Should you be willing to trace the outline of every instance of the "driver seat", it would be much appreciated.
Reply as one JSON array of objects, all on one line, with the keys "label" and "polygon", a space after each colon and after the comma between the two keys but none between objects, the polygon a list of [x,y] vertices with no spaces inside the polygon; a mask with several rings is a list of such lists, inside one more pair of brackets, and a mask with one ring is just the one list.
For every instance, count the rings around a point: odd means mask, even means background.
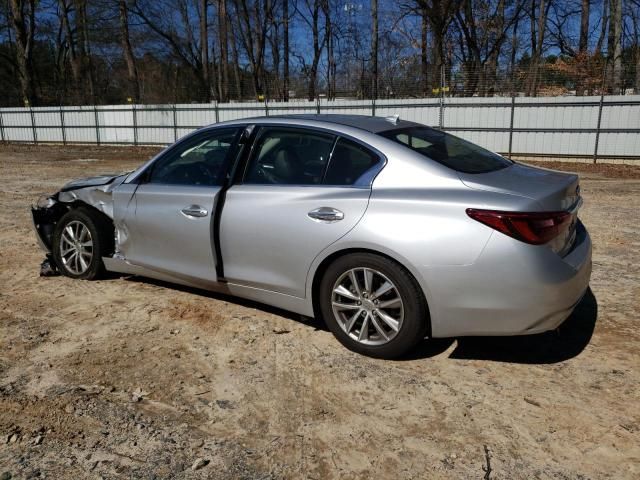
[{"label": "driver seat", "polygon": [[303,171],[300,159],[296,153],[289,147],[283,147],[276,154],[274,162],[274,168],[273,172],[275,177],[282,183],[287,184],[294,184],[302,182]]}]

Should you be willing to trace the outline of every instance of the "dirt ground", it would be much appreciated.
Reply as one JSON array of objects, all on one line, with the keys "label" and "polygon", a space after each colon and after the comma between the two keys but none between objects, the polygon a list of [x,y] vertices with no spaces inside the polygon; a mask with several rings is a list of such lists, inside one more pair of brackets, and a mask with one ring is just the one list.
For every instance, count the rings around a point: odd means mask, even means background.
[{"label": "dirt ground", "polygon": [[91,147],[62,148],[44,147],[0,147],[0,479],[43,477],[57,479],[112,478],[315,479],[640,479],[640,213],[640,181],[638,174],[590,171],[582,172],[583,220],[592,234],[595,249],[591,291],[559,331],[529,337],[426,340],[414,354],[400,361],[381,361],[360,356],[345,350],[319,322],[249,302],[133,277],[117,277],[97,282],[74,281],[63,277],[39,278],[42,256],[30,227],[29,206],[40,193],[52,193],[70,179],[100,173],[124,171],[140,164],[153,150]]}]

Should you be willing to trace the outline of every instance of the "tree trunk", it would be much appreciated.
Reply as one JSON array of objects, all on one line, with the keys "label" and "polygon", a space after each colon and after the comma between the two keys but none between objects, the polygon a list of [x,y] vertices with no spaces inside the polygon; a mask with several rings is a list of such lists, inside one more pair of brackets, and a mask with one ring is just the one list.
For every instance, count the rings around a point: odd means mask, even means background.
[{"label": "tree trunk", "polygon": [[[498,61],[501,53],[501,49],[503,42],[496,41],[495,47],[488,57],[484,70],[482,78],[482,94],[486,96],[493,95],[497,87],[496,83],[497,79]],[[499,0],[497,11],[497,18],[495,18],[492,29],[494,38],[499,38],[503,33],[505,25],[505,0]]]},{"label": "tree trunk", "polygon": [[285,102],[289,100],[289,60],[290,51],[289,42],[289,4],[288,0],[283,0],[283,64],[284,62],[283,71],[283,99]]},{"label": "tree trunk", "polygon": [[590,3],[592,2],[589,0],[582,0],[581,17],[580,35],[579,42],[579,46],[578,50],[580,54],[586,54],[588,49],[589,29]]},{"label": "tree trunk", "polygon": [[221,72],[220,76],[221,82],[220,88],[221,96],[220,101],[224,102],[228,100],[229,96],[229,89],[228,52],[227,9],[226,0],[219,0],[218,7],[219,40],[220,48],[220,66]]},{"label": "tree trunk", "polygon": [[422,86],[423,96],[429,96],[429,82],[428,59],[428,19],[427,14],[423,8],[421,18],[421,70]]},{"label": "tree trunk", "polygon": [[313,58],[309,73],[308,97],[309,101],[313,101],[316,97],[316,87],[318,67],[322,50],[322,46],[320,43],[319,24],[319,0],[314,0],[312,16],[313,53]]},{"label": "tree trunk", "polygon": [[[17,62],[18,70],[20,77],[20,90],[24,106],[32,106],[37,104],[38,100],[36,95],[32,62],[32,51],[35,27],[35,0],[9,0],[12,14],[12,22],[15,34]],[[25,14],[25,5],[29,4],[29,9]]]},{"label": "tree trunk", "polygon": [[241,72],[240,73],[239,57],[236,37],[232,33],[232,39],[231,43],[233,60],[234,70],[234,78],[236,86],[236,97],[239,101],[242,99],[244,92],[243,88]]},{"label": "tree trunk", "polygon": [[515,95],[516,87],[515,82],[516,74],[516,59],[518,43],[519,18],[517,18],[515,22],[512,37],[511,46],[510,69],[510,85],[511,93]]},{"label": "tree trunk", "polygon": [[609,31],[607,51],[608,55],[608,83],[607,88],[609,92],[620,94],[622,86],[622,0],[610,0]]},{"label": "tree trunk", "polygon": [[73,37],[69,17],[69,7],[66,2],[66,0],[60,0],[59,4],[61,11],[61,19],[65,33],[67,46],[67,50],[69,54],[71,70],[75,86],[77,89],[81,79],[81,66],[77,54],[75,46],[75,41]]},{"label": "tree trunk", "polygon": [[[585,62],[588,54],[589,26],[590,4],[590,0],[582,0],[580,34],[578,48],[578,62]],[[576,82],[576,95],[580,96],[585,94],[585,80],[579,73]]]},{"label": "tree trunk", "polygon": [[271,82],[265,80],[265,86],[267,90],[268,97],[280,99],[282,90],[281,84],[280,69],[281,60],[280,19],[276,14],[274,7],[269,2],[266,7],[269,14],[271,29],[271,34],[269,38],[272,60],[272,69]]},{"label": "tree trunk", "polygon": [[330,2],[329,0],[325,0],[323,10],[324,8],[325,22],[325,31],[327,46],[327,99],[331,100],[335,99],[336,92],[335,89],[335,83],[336,67],[334,54],[333,31],[333,23],[331,19]]},{"label": "tree trunk", "polygon": [[201,64],[201,81],[205,90],[203,93],[205,102],[211,101],[210,74],[209,62],[208,41],[208,0],[200,0],[200,52],[201,56],[200,60]]},{"label": "tree trunk", "polygon": [[442,87],[442,72],[445,67],[444,44],[444,36],[445,32],[439,28],[440,26],[434,23],[433,18],[431,24],[433,37],[432,52],[433,58],[432,81],[432,85],[435,86]]},{"label": "tree trunk", "polygon": [[371,42],[372,72],[372,99],[378,99],[378,43],[379,39],[378,32],[378,0],[371,0],[371,11],[373,27]]},{"label": "tree trunk", "polygon": [[[635,83],[634,87],[635,87],[634,93],[636,94],[640,94],[640,44],[636,43],[635,48],[635,58],[636,62],[635,69]],[[638,38],[637,35],[636,38]],[[638,41],[637,39],[636,42]]]},{"label": "tree trunk", "polygon": [[77,49],[77,61],[79,62],[80,80],[82,83],[79,87],[83,89],[82,95],[84,103],[95,103],[96,98],[94,84],[92,63],[90,57],[90,51],[88,33],[87,16],[86,12],[87,4],[87,0],[74,0],[75,16],[75,27],[77,34],[77,39],[76,43]]},{"label": "tree trunk", "polygon": [[126,0],[119,0],[119,14],[121,33],[121,40],[125,62],[126,62],[128,75],[128,93],[134,104],[140,102],[140,93],[138,73],[134,56],[130,40],[128,12]]},{"label": "tree trunk", "polygon": [[602,0],[601,28],[597,43],[595,50],[595,53],[598,53],[602,54],[602,51],[606,34],[608,22],[608,12],[609,0]]},{"label": "tree trunk", "polygon": [[[537,28],[532,31],[532,45],[533,47],[529,72],[528,95],[533,96],[537,95],[539,80],[539,67],[542,55],[543,44],[546,30],[546,20],[548,8],[550,4],[546,4],[545,0],[539,0],[539,10],[537,20]],[[532,6],[531,19],[532,25],[536,26],[535,11],[535,0],[532,0]]]}]

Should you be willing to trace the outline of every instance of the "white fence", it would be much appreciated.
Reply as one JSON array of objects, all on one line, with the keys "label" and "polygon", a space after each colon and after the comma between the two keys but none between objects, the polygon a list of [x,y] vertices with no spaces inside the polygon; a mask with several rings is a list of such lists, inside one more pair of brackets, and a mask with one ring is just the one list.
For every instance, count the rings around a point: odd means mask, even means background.
[{"label": "white fence", "polygon": [[149,105],[13,108],[0,109],[0,140],[5,142],[161,145],[168,144],[195,129],[208,124],[246,117],[303,113],[332,113],[386,116],[399,114],[401,118],[441,128],[500,153],[516,156],[538,156],[613,159],[640,161],[640,96],[600,96],[594,97],[565,97],[543,98],[513,97],[420,99],[308,101],[255,103]]}]

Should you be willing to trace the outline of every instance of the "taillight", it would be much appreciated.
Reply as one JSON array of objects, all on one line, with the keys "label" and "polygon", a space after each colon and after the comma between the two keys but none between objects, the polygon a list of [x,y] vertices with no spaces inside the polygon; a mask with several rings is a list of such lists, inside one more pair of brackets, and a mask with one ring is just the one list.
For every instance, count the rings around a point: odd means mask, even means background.
[{"label": "taillight", "polygon": [[509,212],[468,208],[466,212],[470,217],[513,238],[530,244],[537,245],[545,244],[560,234],[571,222],[571,214],[567,212]]}]

